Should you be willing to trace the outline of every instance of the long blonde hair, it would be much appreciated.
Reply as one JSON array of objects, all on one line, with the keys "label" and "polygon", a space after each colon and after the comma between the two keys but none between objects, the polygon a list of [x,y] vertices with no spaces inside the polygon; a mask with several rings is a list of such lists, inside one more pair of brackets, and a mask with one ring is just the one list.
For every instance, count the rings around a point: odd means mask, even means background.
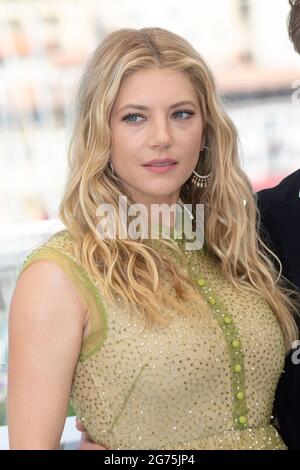
[{"label": "long blonde hair", "polygon": [[[205,203],[205,239],[207,247],[219,262],[223,273],[236,287],[261,295],[269,304],[279,320],[285,340],[287,351],[298,333],[292,313],[293,304],[287,293],[277,280],[278,274],[266,253],[266,248],[258,235],[256,224],[258,214],[250,182],[240,167],[237,149],[237,134],[233,124],[219,103],[213,77],[209,69],[197,51],[183,38],[167,30],[153,27],[140,29],[119,29],[109,34],[95,51],[89,60],[79,86],[75,124],[69,150],[69,175],[59,213],[61,219],[75,241],[75,253],[78,260],[100,285],[105,296],[113,302],[118,294],[129,308],[144,313],[151,322],[164,322],[160,313],[162,303],[176,307],[183,313],[188,313],[187,300],[193,296],[200,301],[193,282],[168,256],[160,256],[155,249],[139,240],[117,238],[101,240],[97,236],[97,207],[102,203],[109,203],[114,207],[118,218],[119,196],[126,194],[129,202],[133,202],[120,181],[110,170],[108,165],[112,142],[109,120],[112,107],[123,79],[138,70],[151,66],[185,72],[193,84],[198,97],[205,126],[206,146],[210,149],[205,157],[200,157],[196,170],[201,174],[213,173],[206,191],[191,185],[190,179],[181,187],[181,199],[195,208],[197,203]],[[160,288],[161,273],[168,273],[173,282],[174,296]],[[172,243],[162,239],[163,243],[176,251]]]}]

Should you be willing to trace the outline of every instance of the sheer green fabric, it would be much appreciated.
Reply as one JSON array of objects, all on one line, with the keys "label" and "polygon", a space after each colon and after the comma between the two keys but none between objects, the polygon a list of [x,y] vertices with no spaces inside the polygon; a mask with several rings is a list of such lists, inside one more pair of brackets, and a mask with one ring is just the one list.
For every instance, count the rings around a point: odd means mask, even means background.
[{"label": "sheer green fabric", "polygon": [[98,350],[102,345],[107,333],[107,321],[104,307],[97,287],[83,268],[75,261],[73,250],[73,246],[67,232],[63,231],[38,248],[32,251],[25,260],[20,270],[19,274],[25,270],[30,264],[39,260],[46,260],[51,261],[59,266],[66,274],[80,294],[81,297],[87,307],[90,321],[90,334],[83,340],[79,360],[82,361]]},{"label": "sheer green fabric", "polygon": [[[173,256],[178,266],[188,272],[197,285],[200,295],[210,308],[204,311],[191,299],[188,304],[190,316],[184,316],[172,307],[162,310],[161,314],[167,313],[172,319],[168,326],[157,325],[149,332],[144,331],[145,321],[143,316],[133,316],[116,297],[114,304],[107,302],[96,284],[75,261],[72,249],[72,240],[68,231],[58,234],[29,256],[22,269],[37,259],[48,259],[59,264],[76,286],[90,310],[92,329],[89,337],[84,341],[73,379],[71,394],[74,409],[94,441],[113,449],[286,449],[284,444],[275,428],[270,423],[276,385],[283,368],[285,355],[283,336],[275,316],[266,302],[258,296],[238,291],[222,274],[218,264],[205,249],[186,251],[184,240],[178,241],[181,254]],[[162,273],[160,286],[175,295],[175,290],[167,273]],[[158,240],[153,242],[156,249],[166,253]]]}]

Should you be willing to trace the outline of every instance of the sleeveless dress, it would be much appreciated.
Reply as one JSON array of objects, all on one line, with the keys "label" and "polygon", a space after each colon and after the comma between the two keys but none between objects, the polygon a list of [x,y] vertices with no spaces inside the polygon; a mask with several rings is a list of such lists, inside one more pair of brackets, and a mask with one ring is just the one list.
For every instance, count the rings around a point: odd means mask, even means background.
[{"label": "sleeveless dress", "polygon": [[[205,248],[187,252],[181,243],[181,255],[176,260],[195,282],[207,309],[202,310],[189,301],[190,316],[183,315],[171,307],[166,311],[172,320],[167,326],[156,326],[149,332],[144,331],[144,316],[130,315],[118,296],[114,303],[106,302],[99,286],[75,259],[72,237],[66,229],[53,236],[29,254],[20,269],[20,273],[33,262],[42,259],[52,260],[64,270],[88,306],[92,331],[83,341],[73,379],[70,398],[77,415],[86,428],[93,441],[111,449],[193,450],[212,449],[238,450],[245,449],[264,450],[287,449],[272,422],[272,410],[276,386],[284,366],[285,354],[283,337],[278,321],[267,303],[258,296],[240,291],[223,277],[218,264]],[[161,283],[172,293],[174,288],[167,275],[161,277]],[[157,250],[164,249],[158,241]]]}]

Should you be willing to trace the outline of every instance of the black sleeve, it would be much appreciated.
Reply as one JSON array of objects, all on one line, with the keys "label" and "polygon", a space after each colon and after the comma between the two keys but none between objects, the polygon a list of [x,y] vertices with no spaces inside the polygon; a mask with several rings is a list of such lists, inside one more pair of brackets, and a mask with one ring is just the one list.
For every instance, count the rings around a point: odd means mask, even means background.
[{"label": "black sleeve", "polygon": [[[279,432],[285,443],[289,447],[287,449],[300,450],[300,365],[299,363],[300,355],[297,351],[291,350],[287,356],[285,362],[284,372],[281,376],[277,386],[273,410],[273,414],[276,418],[279,425]],[[293,356],[295,361],[292,360]]]},{"label": "black sleeve", "polygon": [[[286,356],[284,370],[277,385],[273,409],[273,414],[276,422],[279,428],[279,432],[288,448],[300,450],[300,362],[300,353],[292,349]],[[282,247],[283,242],[280,238],[280,233],[278,220],[274,223],[273,211],[272,204],[269,198],[269,193],[263,191],[257,195],[257,202],[260,213],[261,223],[259,229],[261,238],[268,247],[281,259]],[[286,286],[297,289],[291,283]],[[300,331],[300,322],[298,319],[298,326]]]}]

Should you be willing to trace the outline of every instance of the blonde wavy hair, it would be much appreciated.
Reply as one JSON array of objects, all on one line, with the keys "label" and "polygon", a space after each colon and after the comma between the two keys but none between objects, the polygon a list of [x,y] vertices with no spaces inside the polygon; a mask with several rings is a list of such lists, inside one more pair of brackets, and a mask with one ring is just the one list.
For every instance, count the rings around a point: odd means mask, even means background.
[{"label": "blonde wavy hair", "polygon": [[[222,272],[237,288],[258,294],[267,301],[279,320],[283,332],[287,351],[298,334],[293,314],[293,303],[291,297],[278,280],[278,274],[257,231],[258,213],[250,182],[240,167],[237,148],[237,134],[233,124],[220,105],[212,74],[200,55],[184,38],[162,28],[151,27],[140,29],[119,29],[109,34],[94,52],[88,62],[78,87],[77,108],[74,129],[69,148],[69,175],[59,213],[60,218],[75,240],[75,257],[99,284],[103,293],[108,300],[114,302],[118,294],[131,311],[143,313],[150,323],[164,323],[166,319],[160,315],[162,304],[174,307],[184,314],[189,314],[188,306],[192,299],[204,306],[195,285],[186,272],[178,267],[172,256],[160,255],[155,248],[141,240],[125,239],[110,239],[100,240],[97,234],[97,207],[104,202],[112,205],[118,218],[119,196],[128,195],[128,205],[133,202],[120,181],[111,171],[108,166],[112,145],[112,135],[109,125],[110,113],[123,79],[138,70],[150,67],[157,67],[186,73],[193,84],[198,97],[205,126],[206,144],[210,150],[206,156],[200,158],[196,170],[201,174],[212,173],[207,189],[192,186],[190,179],[182,186],[180,195],[183,202],[191,204],[194,212],[197,203],[205,203],[205,242],[208,249],[219,262]],[[167,274],[171,278],[174,291],[170,293],[162,289],[161,278]],[[175,251],[179,250],[172,240],[159,240],[162,244]]]}]

